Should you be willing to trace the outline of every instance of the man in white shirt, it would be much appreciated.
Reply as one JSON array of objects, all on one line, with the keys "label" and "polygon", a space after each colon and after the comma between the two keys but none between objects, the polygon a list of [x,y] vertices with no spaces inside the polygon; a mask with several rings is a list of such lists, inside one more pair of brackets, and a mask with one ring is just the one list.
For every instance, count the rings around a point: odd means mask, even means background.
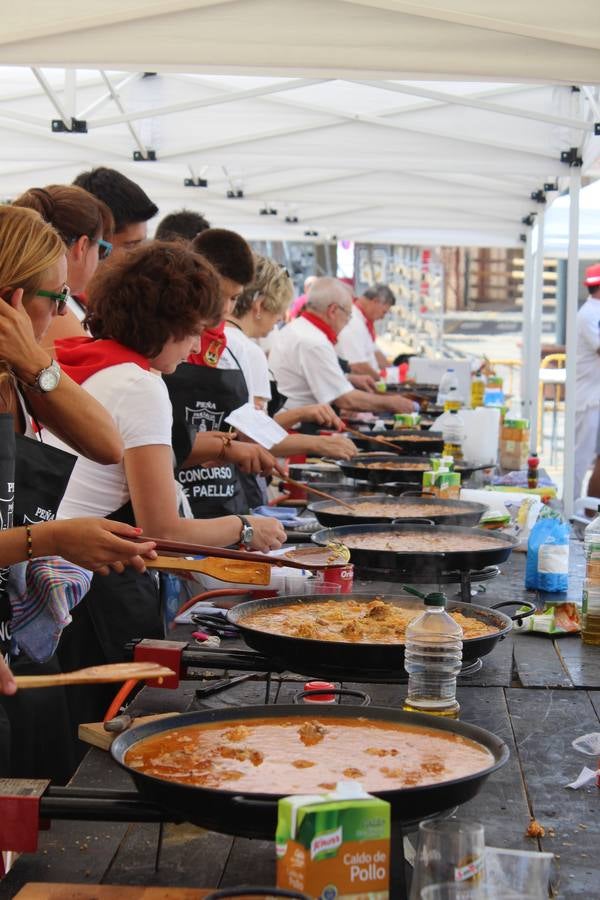
[{"label": "man in white shirt", "polygon": [[336,349],[339,357],[348,362],[352,371],[360,372],[378,379],[380,370],[390,364],[387,359],[377,346],[376,342],[375,323],[385,317],[396,300],[388,285],[377,284],[364,291],[362,295],[355,300],[350,321],[339,334]]},{"label": "man in white shirt", "polygon": [[300,316],[279,331],[269,361],[280,391],[287,397],[286,408],[291,409],[314,403],[335,403],[338,408],[355,411],[390,412],[408,412],[414,409],[413,402],[397,395],[388,396],[355,389],[342,371],[335,347],[338,336],[352,315],[352,301],[347,287],[334,278],[318,278],[311,288],[306,306]]},{"label": "man in white shirt", "polygon": [[584,283],[588,288],[589,296],[577,313],[577,353],[576,386],[575,459],[574,486],[574,499],[580,496],[583,480],[595,457],[596,439],[600,416],[600,263],[587,267]]}]

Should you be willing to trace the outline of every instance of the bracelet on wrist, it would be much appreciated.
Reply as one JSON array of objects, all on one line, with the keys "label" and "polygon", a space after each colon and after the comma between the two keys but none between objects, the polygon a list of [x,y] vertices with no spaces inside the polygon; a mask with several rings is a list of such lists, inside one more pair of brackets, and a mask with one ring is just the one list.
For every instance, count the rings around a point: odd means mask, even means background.
[{"label": "bracelet on wrist", "polygon": [[26,540],[26,544],[27,560],[29,561],[33,559],[32,534],[30,525],[25,525]]}]

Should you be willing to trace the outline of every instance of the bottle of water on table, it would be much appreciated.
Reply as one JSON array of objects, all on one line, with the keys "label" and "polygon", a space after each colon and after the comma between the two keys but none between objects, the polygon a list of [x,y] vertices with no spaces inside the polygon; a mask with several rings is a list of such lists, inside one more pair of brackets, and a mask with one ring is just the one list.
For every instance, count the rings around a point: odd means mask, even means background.
[{"label": "bottle of water on table", "polygon": [[446,612],[446,598],[443,593],[435,592],[424,597],[425,611],[410,623],[406,629],[405,650],[405,668],[409,675],[407,696],[404,707],[406,711],[431,713],[437,715],[457,718],[460,708],[456,698],[456,678],[461,669],[463,632],[461,626]]}]

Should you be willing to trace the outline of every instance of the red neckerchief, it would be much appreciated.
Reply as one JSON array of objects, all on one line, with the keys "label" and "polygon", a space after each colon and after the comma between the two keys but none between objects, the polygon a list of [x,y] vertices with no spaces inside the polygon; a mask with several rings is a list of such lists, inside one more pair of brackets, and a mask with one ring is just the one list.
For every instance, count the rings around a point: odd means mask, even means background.
[{"label": "red neckerchief", "polygon": [[373,342],[375,342],[376,338],[376,333],[374,325],[372,321],[368,319],[364,312],[355,300],[354,303],[355,308],[359,311],[363,318],[369,333]]},{"label": "red neckerchief", "polygon": [[308,311],[302,311],[300,317],[305,319],[322,332],[333,346],[337,343],[337,335],[333,329],[322,319],[318,316]]},{"label": "red neckerchief", "polygon": [[227,345],[227,341],[225,331],[225,321],[221,321],[215,328],[209,329],[205,329],[201,336],[200,348],[198,353],[190,354],[187,360],[190,364],[213,367],[217,366],[222,355]]},{"label": "red neckerchief", "polygon": [[56,357],[63,371],[76,382],[80,385],[97,372],[113,366],[128,362],[134,363],[147,371],[151,368],[149,360],[135,351],[112,339],[102,339],[98,340],[88,337],[74,337],[55,341]]}]

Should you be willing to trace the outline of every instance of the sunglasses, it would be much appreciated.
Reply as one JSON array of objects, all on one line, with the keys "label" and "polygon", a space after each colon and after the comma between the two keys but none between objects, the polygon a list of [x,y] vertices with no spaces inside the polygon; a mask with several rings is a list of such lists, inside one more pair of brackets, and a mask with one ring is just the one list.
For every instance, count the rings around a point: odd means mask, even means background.
[{"label": "sunglasses", "polygon": [[61,314],[64,310],[71,295],[69,286],[64,284],[60,292],[41,290],[37,291],[37,296],[47,297],[57,303],[57,314]]},{"label": "sunglasses", "polygon": [[99,259],[103,260],[109,257],[111,253],[113,248],[113,244],[103,239],[97,239],[97,243],[99,248]]}]

